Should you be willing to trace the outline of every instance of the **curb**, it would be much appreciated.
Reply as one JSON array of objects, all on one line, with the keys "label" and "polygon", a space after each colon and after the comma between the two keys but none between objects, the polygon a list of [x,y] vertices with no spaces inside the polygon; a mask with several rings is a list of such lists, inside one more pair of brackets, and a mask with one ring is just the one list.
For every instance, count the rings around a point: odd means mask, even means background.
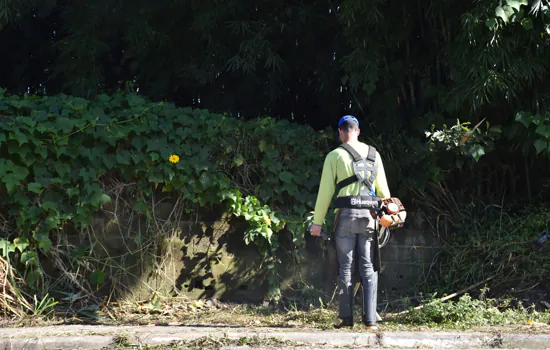
[{"label": "curb", "polygon": [[[159,326],[85,326],[72,325],[64,326],[17,328],[0,328],[0,349],[96,349],[115,348],[118,342],[135,345],[148,346],[168,345],[176,342],[189,341],[204,337],[223,339],[238,340],[243,338],[278,339],[302,346],[329,347],[440,348],[510,348],[541,349],[550,348],[550,334],[511,334],[472,332],[378,332],[380,333],[312,330],[307,331],[294,329],[270,328]],[[243,349],[255,347],[230,345],[221,348],[225,349]]]},{"label": "curb", "polygon": [[94,335],[81,337],[71,336],[67,337],[61,336],[55,336],[40,338],[16,339],[10,339],[0,338],[0,349],[6,350],[25,349],[33,350],[44,349],[99,349],[109,347],[113,344],[113,337],[107,336],[95,336]]}]

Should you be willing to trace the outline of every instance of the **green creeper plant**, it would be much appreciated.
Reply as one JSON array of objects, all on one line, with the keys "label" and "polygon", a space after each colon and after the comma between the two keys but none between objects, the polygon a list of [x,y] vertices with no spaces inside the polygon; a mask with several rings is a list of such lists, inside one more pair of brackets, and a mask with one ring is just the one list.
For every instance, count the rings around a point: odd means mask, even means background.
[{"label": "green creeper plant", "polygon": [[[270,296],[278,296],[279,235],[288,233],[296,262],[300,259],[299,247],[304,244],[305,216],[313,207],[323,159],[331,144],[330,133],[314,132],[310,127],[297,125],[267,117],[246,121],[197,109],[179,108],[169,103],[153,103],[136,94],[101,95],[91,100],[62,95],[39,97],[10,95],[0,89],[0,155],[0,212],[5,223],[1,232],[0,251],[20,267],[29,285],[40,288],[44,279],[43,259],[48,259],[53,248],[59,250],[66,230],[81,230],[91,226],[95,215],[113,199],[108,191],[109,183],[115,180],[133,184],[133,191],[138,194],[131,209],[145,215],[150,214],[147,198],[155,192],[175,192],[182,195],[191,208],[224,206],[229,213],[243,218],[249,225],[243,238],[247,244],[255,243],[266,258],[270,279]],[[100,266],[87,272],[87,284],[100,285],[106,280]],[[81,247],[74,247],[67,255],[86,260]]]}]

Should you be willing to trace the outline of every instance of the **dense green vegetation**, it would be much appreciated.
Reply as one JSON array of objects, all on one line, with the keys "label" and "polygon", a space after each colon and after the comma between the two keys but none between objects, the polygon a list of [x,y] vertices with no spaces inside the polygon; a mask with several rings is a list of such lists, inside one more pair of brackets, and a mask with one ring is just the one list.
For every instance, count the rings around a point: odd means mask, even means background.
[{"label": "dense green vegetation", "polygon": [[[548,111],[549,43],[550,8],[545,0],[516,0],[463,2],[426,0],[389,2],[380,0],[312,1],[206,1],[186,0],[129,2],[100,0],[90,3],[70,1],[28,1],[14,0],[0,4],[0,44],[7,49],[0,59],[1,86],[13,93],[54,94],[62,92],[87,98],[119,90],[136,91],[154,101],[171,101],[183,107],[198,107],[247,119],[265,115],[311,125],[316,131],[332,125],[345,112],[355,113],[363,123],[363,135],[371,136],[389,162],[390,186],[401,197],[407,196],[411,187],[422,188],[428,180],[445,180],[451,190],[460,190],[462,202],[476,198],[498,203],[504,194],[510,201],[533,201],[548,182],[547,158],[549,147]],[[491,144],[480,143],[465,150],[448,143],[448,150],[484,158],[477,164],[468,157],[452,156],[447,152],[432,156],[426,152],[424,132],[434,125],[438,129],[456,124],[457,119],[475,124],[483,119],[501,131]],[[513,121],[519,117],[529,129]],[[479,129],[487,131],[484,122]]]},{"label": "dense green vegetation", "polygon": [[316,133],[310,128],[268,118],[244,121],[198,109],[180,108],[170,103],[152,103],[137,95],[101,95],[92,101],[63,95],[40,97],[20,97],[6,94],[0,90],[0,104],[3,108],[4,117],[0,125],[0,173],[2,180],[0,207],[4,223],[0,245],[1,256],[23,270],[27,285],[43,291],[49,290],[39,254],[54,262],[55,268],[84,279],[78,286],[90,292],[104,284],[106,259],[98,259],[95,239],[86,239],[79,245],[69,242],[66,235],[72,232],[87,232],[96,214],[115,197],[123,198],[121,205],[127,206],[131,215],[143,216],[148,222],[145,231],[130,226],[124,236],[146,247],[148,241],[157,241],[163,234],[152,199],[162,193],[174,194],[178,199],[173,205],[183,205],[188,213],[194,212],[196,207],[218,208],[245,219],[249,224],[244,236],[245,243],[256,242],[265,256],[265,266],[271,270],[271,291],[276,297],[279,287],[275,271],[282,255],[276,233],[285,229],[298,260],[304,241],[306,217],[314,204],[322,160],[334,141],[330,134]]},{"label": "dense green vegetation", "polygon": [[[324,154],[335,145],[334,124],[343,113],[353,113],[362,121],[362,137],[383,154],[392,194],[400,197],[408,209],[421,210],[434,230],[446,241],[442,265],[447,271],[435,280],[441,290],[454,290],[496,275],[502,284],[510,280],[526,289],[532,289],[539,277],[548,276],[548,263],[528,245],[549,225],[547,208],[550,196],[550,84],[550,4],[545,0],[515,0],[463,2],[426,0],[389,2],[384,0],[292,1],[201,0],[133,1],[100,0],[92,2],[11,0],[0,4],[0,43],[5,49],[0,62],[0,124],[0,193],[1,235],[0,251],[31,287],[45,295],[51,281],[44,275],[43,261],[53,261],[72,277],[78,270],[78,281],[67,278],[65,282],[91,292],[105,281],[104,261],[92,254],[89,246],[74,247],[63,239],[65,232],[86,230],[95,212],[113,199],[112,189],[122,182],[136,214],[148,218],[150,198],[157,191],[176,192],[190,209],[225,204],[232,213],[250,223],[244,239],[257,244],[273,269],[279,264],[280,252],[291,248],[297,260],[303,243],[304,221],[312,207]],[[155,237],[156,226],[150,223],[148,237],[133,237],[137,245]],[[277,280],[273,277],[271,292],[277,295]],[[177,163],[168,162],[171,154],[181,157]]]}]

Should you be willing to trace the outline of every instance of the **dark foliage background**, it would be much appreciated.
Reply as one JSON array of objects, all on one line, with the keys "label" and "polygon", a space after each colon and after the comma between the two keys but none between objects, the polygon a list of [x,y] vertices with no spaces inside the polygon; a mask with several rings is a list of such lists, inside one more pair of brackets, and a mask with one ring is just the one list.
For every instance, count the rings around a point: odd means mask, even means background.
[{"label": "dark foliage background", "polygon": [[[110,93],[120,89],[136,91],[151,99],[172,101],[179,105],[198,107],[247,119],[265,115],[311,125],[317,130],[333,125],[343,113],[354,113],[362,122],[363,134],[384,151],[390,167],[390,183],[399,196],[407,196],[411,187],[422,189],[428,180],[446,180],[447,185],[465,196],[464,200],[475,198],[500,202],[503,195],[522,201],[530,201],[545,190],[548,183],[548,129],[535,130],[538,124],[524,124],[533,127],[531,131],[515,121],[517,112],[524,111],[531,117],[539,113],[543,124],[548,121],[549,9],[547,1],[507,0],[498,2],[485,0],[466,2],[421,0],[415,1],[354,0],[338,1],[160,0],[33,1],[10,0],[0,6],[0,44],[4,49],[0,61],[0,84],[12,93],[51,94],[64,93],[90,98],[102,92]],[[456,124],[456,120],[475,124],[484,118],[486,122],[478,130],[485,130],[486,123],[499,127],[501,132],[491,137],[492,145],[482,144],[473,150],[458,149],[438,155],[427,151],[425,130]],[[467,154],[483,159],[478,163]]]}]

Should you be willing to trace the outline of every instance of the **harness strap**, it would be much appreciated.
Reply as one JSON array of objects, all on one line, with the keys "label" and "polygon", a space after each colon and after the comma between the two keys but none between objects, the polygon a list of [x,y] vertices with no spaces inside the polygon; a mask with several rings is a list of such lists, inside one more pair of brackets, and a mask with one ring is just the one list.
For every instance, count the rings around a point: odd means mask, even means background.
[{"label": "harness strap", "polygon": [[343,188],[356,182],[358,180],[355,174],[343,180],[337,184],[336,185],[336,190],[335,192],[337,193]]},{"label": "harness strap", "polygon": [[370,162],[375,162],[376,160],[376,149],[374,147],[370,146],[369,147],[369,152],[368,150],[367,160],[372,161]]},{"label": "harness strap", "polygon": [[[356,150],[347,143],[343,143],[340,147],[344,148],[354,159],[353,167],[354,165],[354,175],[351,176],[339,182],[336,186],[336,191],[337,193],[343,188],[358,181],[362,185],[366,185],[365,189],[361,188],[361,196],[365,196],[370,194],[370,191],[377,174],[376,157],[376,149],[370,145],[366,159],[363,159]],[[371,175],[369,177],[363,176],[361,172],[362,172],[366,175],[369,171]],[[367,161],[373,163],[373,166],[368,165]]]},{"label": "harness strap", "polygon": [[[352,148],[349,144],[345,143],[341,143],[343,144],[339,146],[343,148],[351,154],[355,162],[361,161],[363,159],[356,150]],[[370,148],[369,150],[369,156],[370,154]]]},{"label": "harness strap", "polygon": [[371,175],[368,180],[369,186],[373,185],[376,178],[378,167],[377,168],[376,157],[376,150],[373,146],[369,146],[369,152],[368,150],[367,160],[368,160],[373,163],[373,167],[369,167],[366,169],[371,171]]}]

